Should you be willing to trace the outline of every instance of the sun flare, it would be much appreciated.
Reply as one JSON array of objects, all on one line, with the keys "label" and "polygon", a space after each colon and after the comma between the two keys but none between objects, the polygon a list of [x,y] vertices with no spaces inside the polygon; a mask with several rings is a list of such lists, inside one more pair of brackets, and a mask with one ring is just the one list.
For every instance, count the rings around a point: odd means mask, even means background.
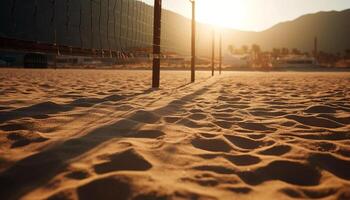
[{"label": "sun flare", "polygon": [[239,28],[244,27],[245,21],[245,15],[246,13],[245,4],[240,2],[236,0],[197,0],[197,20],[216,26],[223,27],[234,27]]}]

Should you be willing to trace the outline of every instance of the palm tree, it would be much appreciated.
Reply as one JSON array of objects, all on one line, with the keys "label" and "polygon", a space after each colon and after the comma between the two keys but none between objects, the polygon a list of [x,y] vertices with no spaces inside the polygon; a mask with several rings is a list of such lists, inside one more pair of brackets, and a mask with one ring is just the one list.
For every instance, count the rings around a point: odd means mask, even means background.
[{"label": "palm tree", "polygon": [[261,51],[261,49],[259,45],[255,44],[253,44],[251,48],[252,53],[256,55],[260,53]]},{"label": "palm tree", "polygon": [[310,53],[306,51],[302,53],[304,56],[310,57]]},{"label": "palm tree", "polygon": [[249,51],[249,47],[246,45],[242,45],[241,49],[243,54],[247,54]]},{"label": "palm tree", "polygon": [[281,50],[277,48],[273,48],[272,52],[272,56],[275,60],[276,59],[279,57],[280,57],[281,53]]},{"label": "palm tree", "polygon": [[326,65],[330,66],[334,66],[335,64],[339,59],[339,57],[338,56],[334,54],[321,51],[319,51],[318,56],[319,62]]},{"label": "palm tree", "polygon": [[300,50],[296,49],[298,48],[293,48],[292,50],[292,54],[296,55],[300,55],[301,54]]},{"label": "palm tree", "polygon": [[289,55],[289,49],[287,48],[282,48],[282,49],[281,51],[282,55],[286,55],[284,56]]},{"label": "palm tree", "polygon": [[236,53],[235,52],[235,47],[233,45],[229,45],[228,48],[229,52],[232,54]]},{"label": "palm tree", "polygon": [[261,63],[261,58],[260,60],[261,54],[261,49],[259,45],[255,44],[253,44],[251,48],[251,51],[253,64],[260,65]]},{"label": "palm tree", "polygon": [[350,59],[350,49],[346,49],[345,51],[345,55],[344,58],[346,59]]}]

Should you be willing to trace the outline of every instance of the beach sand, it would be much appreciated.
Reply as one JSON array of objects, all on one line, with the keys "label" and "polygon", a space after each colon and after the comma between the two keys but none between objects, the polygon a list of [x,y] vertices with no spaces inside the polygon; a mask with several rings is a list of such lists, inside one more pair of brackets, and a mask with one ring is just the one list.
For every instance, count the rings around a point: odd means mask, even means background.
[{"label": "beach sand", "polygon": [[172,71],[162,72],[160,90],[150,89],[151,71],[73,70],[44,70],[0,69],[0,199],[39,199],[62,200],[68,199],[137,200],[190,199],[197,200],[228,199],[350,199],[350,73],[238,72],[225,72],[220,76],[210,77],[210,72],[197,72],[197,83],[189,84],[190,72]]}]

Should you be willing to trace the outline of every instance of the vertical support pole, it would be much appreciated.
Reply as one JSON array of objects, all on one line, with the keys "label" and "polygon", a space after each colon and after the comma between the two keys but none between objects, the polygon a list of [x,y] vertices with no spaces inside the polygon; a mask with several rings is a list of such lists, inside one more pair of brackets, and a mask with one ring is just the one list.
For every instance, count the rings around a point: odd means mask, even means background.
[{"label": "vertical support pole", "polygon": [[16,4],[16,0],[12,0],[11,13],[11,20],[13,25],[12,29],[13,27],[13,33],[15,33],[16,29],[16,22],[15,18]]},{"label": "vertical support pole", "polygon": [[66,25],[65,23],[66,27],[66,31],[67,33],[69,31],[69,27],[70,23],[69,24],[70,20],[70,12],[69,14],[70,10],[70,6],[69,3],[70,5],[70,0],[66,0]]},{"label": "vertical support pole", "polygon": [[212,67],[212,76],[214,76],[215,59],[215,30],[213,27],[212,34],[212,61],[211,59],[212,63],[210,64],[212,64],[211,69]]},{"label": "vertical support pole", "polygon": [[54,59],[54,69],[57,69],[57,54],[53,55]]},{"label": "vertical support pole", "polygon": [[123,13],[124,7],[123,0],[119,0],[121,1],[120,10],[119,9],[120,13],[120,20],[119,25],[120,23],[119,32],[119,50],[122,51],[123,51],[123,41],[122,43],[123,39],[122,40],[123,32]]},{"label": "vertical support pole", "polygon": [[102,41],[102,35],[101,31],[102,25],[101,27],[102,13],[102,0],[100,0],[100,4],[99,5],[100,9],[99,14],[99,19],[98,17],[99,21],[99,39],[101,54],[102,57],[104,57],[104,53]]},{"label": "vertical support pole", "polygon": [[220,36],[219,47],[219,73],[221,76],[222,70],[222,32],[220,32]]},{"label": "vertical support pole", "polygon": [[113,10],[113,18],[114,16],[113,21],[113,31],[114,35],[113,33],[114,41],[114,52],[117,48],[116,29],[116,17],[117,19],[116,14],[116,8],[117,0],[115,0]]},{"label": "vertical support pole", "polygon": [[[58,56],[59,52],[59,48],[57,46],[57,41],[56,26],[56,22],[55,18],[56,12],[56,0],[51,0],[51,5],[52,11],[51,22],[50,20],[51,25],[53,28],[53,44],[57,49],[56,55],[57,54]],[[56,66],[56,63],[55,64]]]},{"label": "vertical support pole", "polygon": [[196,51],[195,43],[196,35],[196,23],[195,4],[195,0],[193,0],[191,1],[192,5],[192,27],[191,50],[191,81],[192,83],[195,82],[195,69]]},{"label": "vertical support pole", "polygon": [[317,63],[318,63],[318,39],[315,35],[314,42],[314,58]]},{"label": "vertical support pole", "polygon": [[94,42],[94,33],[93,29],[94,31],[93,26],[93,0],[90,0],[90,29],[91,35],[91,39],[90,43],[91,41],[91,46],[92,52],[94,55],[94,50],[93,50],[94,48],[94,44],[93,46]]},{"label": "vertical support pole", "polygon": [[154,0],[154,19],[153,48],[153,61],[152,80],[152,87],[155,88],[159,88],[160,82],[160,52],[161,32],[161,14],[162,4],[162,0]]},{"label": "vertical support pole", "polygon": [[126,16],[126,33],[124,41],[125,39],[126,43],[126,46],[124,47],[128,50],[129,50],[131,45],[130,44],[130,36],[131,34],[129,33],[130,15],[129,17],[130,11],[130,0],[127,0],[127,7],[126,11],[127,9]]},{"label": "vertical support pole", "polygon": [[107,25],[106,23],[107,27],[107,42],[108,44],[107,43],[109,50],[109,57],[112,58],[112,52],[110,42],[109,28],[110,20],[110,0],[107,0],[107,23],[106,21]]},{"label": "vertical support pole", "polygon": [[79,28],[80,46],[83,50],[83,42],[82,27],[82,4],[81,0],[79,0]]},{"label": "vertical support pole", "polygon": [[35,37],[34,35],[35,39],[35,42],[39,42],[37,41],[38,39],[38,25],[37,21],[38,15],[37,17],[38,13],[37,14],[38,10],[38,4],[37,0],[34,0],[34,9],[33,13],[34,23],[34,31]]}]

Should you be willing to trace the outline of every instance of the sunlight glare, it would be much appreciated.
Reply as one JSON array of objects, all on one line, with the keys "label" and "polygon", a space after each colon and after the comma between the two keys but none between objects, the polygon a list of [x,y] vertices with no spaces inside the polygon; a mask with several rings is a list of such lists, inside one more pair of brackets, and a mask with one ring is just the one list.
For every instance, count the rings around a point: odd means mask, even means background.
[{"label": "sunlight glare", "polygon": [[244,27],[246,16],[245,17],[246,12],[246,8],[245,4],[238,0],[197,0],[197,20],[216,26],[223,27],[233,27],[240,28]]}]

